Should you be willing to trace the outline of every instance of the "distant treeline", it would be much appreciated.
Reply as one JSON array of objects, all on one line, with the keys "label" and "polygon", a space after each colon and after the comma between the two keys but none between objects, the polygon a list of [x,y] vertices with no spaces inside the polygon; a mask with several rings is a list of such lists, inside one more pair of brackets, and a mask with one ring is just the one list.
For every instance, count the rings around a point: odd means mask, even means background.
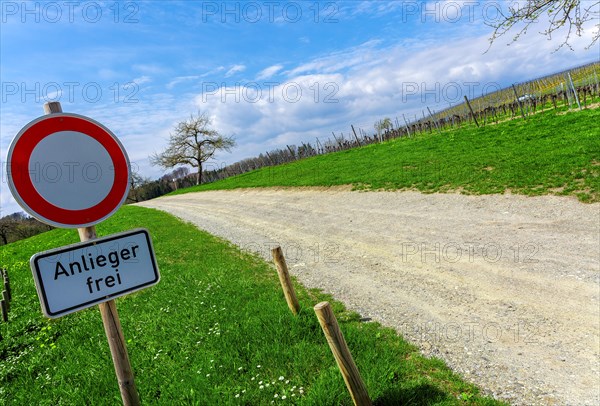
[{"label": "distant treeline", "polygon": [[164,175],[160,178],[156,180],[141,177],[138,173],[133,173],[130,179],[130,189],[126,203],[135,203],[156,198],[171,192],[179,188],[184,188],[196,185],[194,175],[189,175],[189,169],[185,167],[180,167]]},{"label": "distant treeline", "polygon": [[53,227],[40,222],[34,218],[28,216],[24,213],[16,213],[0,218],[0,245],[5,245],[9,243],[23,239],[51,230]]}]

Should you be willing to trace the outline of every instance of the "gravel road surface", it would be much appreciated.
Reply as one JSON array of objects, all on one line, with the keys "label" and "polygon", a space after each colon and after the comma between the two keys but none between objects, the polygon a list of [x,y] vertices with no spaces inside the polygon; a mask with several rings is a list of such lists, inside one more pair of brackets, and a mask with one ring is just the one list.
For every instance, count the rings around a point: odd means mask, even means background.
[{"label": "gravel road surface", "polygon": [[550,196],[528,197],[507,194],[503,195],[468,196],[457,194],[423,194],[415,192],[353,192],[346,188],[259,189],[206,192],[159,198],[139,205],[166,211],[270,260],[270,248],[281,245],[292,273],[307,287],[323,289],[365,317],[394,328],[428,355],[442,358],[456,371],[491,395],[516,405],[600,405],[600,204],[583,204],[571,198]]}]

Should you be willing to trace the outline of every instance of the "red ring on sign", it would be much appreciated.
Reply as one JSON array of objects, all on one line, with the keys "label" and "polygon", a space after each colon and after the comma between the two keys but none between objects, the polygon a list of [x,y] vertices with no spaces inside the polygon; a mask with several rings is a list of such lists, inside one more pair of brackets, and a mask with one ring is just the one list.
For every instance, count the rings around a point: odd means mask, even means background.
[{"label": "red ring on sign", "polygon": [[[108,131],[94,122],[89,121],[84,118],[75,116],[56,114],[43,119],[32,124],[22,132],[13,149],[10,165],[14,188],[27,206],[41,217],[51,221],[65,225],[87,225],[97,222],[110,215],[122,202],[129,185],[129,169],[127,157],[121,146]],[[32,153],[38,143],[49,135],[62,131],[73,131],[82,133],[95,139],[106,149],[112,161],[114,168],[114,179],[112,188],[104,199],[94,206],[79,210],[70,210],[59,207],[45,200],[36,190],[29,175],[29,161]],[[18,174],[18,181],[14,178]]]}]

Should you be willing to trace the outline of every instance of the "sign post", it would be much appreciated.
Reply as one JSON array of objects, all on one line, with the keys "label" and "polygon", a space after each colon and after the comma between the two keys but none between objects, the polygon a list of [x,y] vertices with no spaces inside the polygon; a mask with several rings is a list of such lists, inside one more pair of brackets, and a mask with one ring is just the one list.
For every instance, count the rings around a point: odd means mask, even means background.
[{"label": "sign post", "polygon": [[[98,305],[100,311],[112,358],[117,378],[122,399],[125,406],[137,406],[141,404],[135,383],[133,374],[120,321],[117,310],[115,300],[110,300]],[[79,235],[82,242],[92,240],[97,238],[95,226],[86,227],[78,229]]]},{"label": "sign post", "polygon": [[[49,102],[44,105],[45,116],[35,120],[24,127],[15,138],[8,151],[8,184],[15,198],[26,211],[40,220],[54,226],[66,228],[77,228],[81,242],[93,241],[97,238],[95,225],[113,214],[125,200],[128,194],[130,170],[126,152],[116,137],[104,126],[86,117],[63,113],[59,102]],[[98,304],[109,345],[124,405],[136,406],[140,403],[115,302],[108,294],[109,300]],[[149,284],[158,283],[158,269],[154,268],[156,276]],[[110,284],[116,283],[113,275]],[[37,256],[32,257],[33,266]],[[107,278],[103,281],[108,285]]]}]

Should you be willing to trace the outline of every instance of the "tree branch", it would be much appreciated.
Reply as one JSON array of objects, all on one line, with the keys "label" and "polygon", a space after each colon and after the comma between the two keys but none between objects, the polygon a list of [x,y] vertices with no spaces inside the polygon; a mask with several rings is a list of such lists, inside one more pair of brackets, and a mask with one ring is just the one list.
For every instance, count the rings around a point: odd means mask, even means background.
[{"label": "tree branch", "polygon": [[[526,34],[531,25],[540,21],[547,14],[548,25],[541,33],[550,39],[560,29],[564,27],[567,31],[564,38],[556,50],[566,46],[572,49],[570,41],[574,32],[578,36],[582,35],[586,22],[597,21],[600,16],[599,6],[600,1],[569,0],[523,0],[525,1],[508,7],[507,13],[498,9],[499,18],[497,22],[487,24],[494,29],[490,40],[488,51],[496,40],[515,28],[521,26],[508,44],[509,45],[517,41],[522,35]],[[597,24],[597,29],[593,34],[591,44],[585,49],[588,49],[596,43],[600,37],[600,24]]]}]

